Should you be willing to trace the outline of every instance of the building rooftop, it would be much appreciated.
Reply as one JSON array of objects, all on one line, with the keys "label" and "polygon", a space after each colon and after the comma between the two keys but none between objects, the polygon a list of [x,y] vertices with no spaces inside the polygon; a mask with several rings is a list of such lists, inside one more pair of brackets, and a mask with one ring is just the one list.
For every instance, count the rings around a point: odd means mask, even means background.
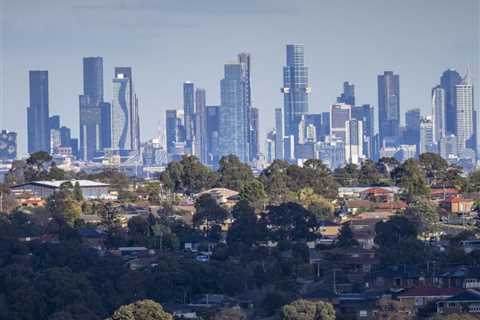
[{"label": "building rooftop", "polygon": [[110,186],[107,184],[89,180],[53,180],[51,181],[35,181],[29,182],[18,186],[31,185],[35,185],[53,188],[58,188],[63,184],[69,182],[73,185],[74,185],[78,182],[81,188],[90,187],[105,187]]}]

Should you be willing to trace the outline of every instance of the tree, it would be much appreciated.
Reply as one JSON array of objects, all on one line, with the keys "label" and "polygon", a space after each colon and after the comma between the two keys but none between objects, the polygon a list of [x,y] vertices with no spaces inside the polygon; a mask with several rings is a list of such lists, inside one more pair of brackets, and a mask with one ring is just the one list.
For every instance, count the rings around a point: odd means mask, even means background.
[{"label": "tree", "polygon": [[157,303],[152,300],[141,300],[134,303],[127,305],[121,307],[115,311],[111,317],[105,320],[173,320],[172,315],[165,311],[161,305]]},{"label": "tree", "polygon": [[255,208],[259,209],[263,209],[267,200],[267,196],[265,192],[263,184],[255,179],[251,179],[253,180],[247,182],[242,185],[239,195],[240,199],[247,201],[249,205]]},{"label": "tree", "polygon": [[222,309],[214,316],[214,320],[246,320],[248,319],[247,315],[242,309],[233,307],[235,308],[226,308]]},{"label": "tree", "polygon": [[376,165],[372,160],[368,159],[362,163],[359,174],[358,181],[360,185],[371,186],[380,185],[382,182],[382,175],[379,171]]},{"label": "tree", "polygon": [[416,197],[421,196],[425,196],[429,194],[430,190],[427,184],[426,178],[422,168],[417,160],[412,159],[408,159],[400,166],[394,169],[391,174],[397,186],[401,187],[406,194],[408,199],[411,200]]},{"label": "tree", "polygon": [[360,171],[357,166],[357,165],[348,163],[344,167],[335,169],[334,173],[335,179],[340,186],[346,187],[357,186],[359,183]]},{"label": "tree", "polygon": [[421,154],[419,158],[419,162],[422,168],[425,173],[429,185],[437,185],[440,181],[444,181],[448,167],[448,162],[439,155],[429,152]]},{"label": "tree", "polygon": [[417,230],[425,237],[430,234],[436,231],[439,221],[439,215],[437,210],[428,200],[420,199],[412,203],[411,203],[405,212],[405,217],[409,219],[413,224],[417,226]]},{"label": "tree", "polygon": [[99,208],[98,213],[101,219],[102,223],[102,225],[109,229],[119,224],[119,216],[120,212],[119,212],[118,208],[113,206],[112,203],[109,202],[104,204]]},{"label": "tree", "polygon": [[314,238],[314,232],[318,225],[315,216],[309,211],[296,203],[289,202],[276,206],[268,206],[265,213],[263,213],[259,223],[263,226],[264,230],[268,230],[268,238],[278,241],[283,240],[292,241],[309,240]]},{"label": "tree", "polygon": [[480,170],[477,170],[473,172],[468,176],[468,187],[469,191],[475,192],[479,192],[480,190]]},{"label": "tree", "polygon": [[273,203],[278,204],[284,201],[288,192],[288,182],[289,178],[287,174],[288,162],[281,160],[275,160],[271,165],[262,171],[259,178],[260,182],[264,185],[265,190],[268,196]]},{"label": "tree", "polygon": [[413,320],[415,317],[415,307],[412,302],[406,301],[400,301],[388,299],[379,299],[376,303],[377,310],[375,313],[375,319],[380,320]]},{"label": "tree", "polygon": [[300,299],[286,305],[282,307],[281,318],[283,320],[336,320],[335,310],[331,304],[326,302],[320,301],[312,301]]},{"label": "tree", "polygon": [[383,221],[379,222],[375,225],[375,243],[380,246],[392,247],[404,240],[409,239],[417,239],[418,230],[415,224],[414,224],[408,219],[404,217],[397,215],[384,222]]},{"label": "tree", "polygon": [[337,242],[336,244],[340,247],[346,247],[346,248],[350,247],[359,246],[359,245],[358,241],[354,239],[353,233],[348,223],[344,223],[346,224],[343,224],[338,237]]},{"label": "tree", "polygon": [[251,247],[255,242],[258,236],[257,234],[258,232],[257,217],[254,209],[249,205],[247,201],[241,200],[234,206],[232,210],[232,214],[235,220],[228,230],[227,237],[227,242],[230,247],[238,247],[239,244],[243,244],[247,247]]},{"label": "tree", "polygon": [[47,200],[47,210],[54,216],[62,218],[67,222],[73,225],[74,221],[80,217],[81,211],[81,207],[79,203],[75,200],[72,192],[73,188],[72,184],[70,182],[66,182],[61,185],[58,190],[53,193]]},{"label": "tree", "polygon": [[197,157],[188,155],[184,155],[179,163],[175,161],[170,162],[166,169],[160,176],[160,180],[170,191],[189,194],[193,194],[212,187],[217,182],[217,177],[215,173],[201,163]]},{"label": "tree", "polygon": [[78,181],[76,181],[73,188],[73,196],[76,201],[82,201],[83,199],[83,194]]},{"label": "tree", "polygon": [[195,203],[195,207],[196,211],[193,217],[193,224],[197,227],[204,225],[206,233],[210,234],[214,225],[218,225],[223,223],[227,216],[227,211],[217,203],[217,201],[208,194],[203,194],[197,199]]},{"label": "tree", "polygon": [[254,178],[253,174],[249,166],[241,162],[237,156],[233,155],[229,155],[221,158],[219,162],[219,170],[218,168],[219,179],[218,184],[222,187],[234,190],[239,191],[241,190],[243,185],[253,180]]}]

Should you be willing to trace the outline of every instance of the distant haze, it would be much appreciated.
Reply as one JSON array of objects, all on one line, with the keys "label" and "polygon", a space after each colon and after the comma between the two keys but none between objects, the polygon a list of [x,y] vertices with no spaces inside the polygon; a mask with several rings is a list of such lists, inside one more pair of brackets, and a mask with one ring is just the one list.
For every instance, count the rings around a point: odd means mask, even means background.
[{"label": "distant haze", "polygon": [[26,110],[28,103],[28,70],[49,70],[50,114],[60,114],[64,125],[71,127],[74,135],[78,137],[78,96],[82,91],[82,56],[102,56],[104,60],[105,100],[111,100],[113,68],[117,66],[132,66],[135,88],[140,100],[141,136],[144,141],[157,135],[159,126],[164,126],[164,113],[166,108],[182,108],[182,82],[188,80],[207,90],[207,105],[219,104],[219,82],[223,74],[223,64],[234,59],[239,52],[250,52],[252,56],[253,105],[260,109],[261,144],[262,150],[265,132],[274,126],[274,108],[284,106],[280,89],[282,82],[282,67],[285,62],[285,46],[288,42],[305,44],[305,57],[310,76],[310,113],[325,112],[341,90],[342,82],[348,80],[356,85],[357,104],[370,103],[374,105],[376,122],[378,118],[376,75],[390,69],[400,74],[402,121],[404,111],[419,106],[424,114],[430,113],[430,90],[438,83],[441,73],[448,68],[455,68],[463,75],[468,67],[477,85],[479,75],[479,0],[331,0],[251,0],[237,1],[215,0],[0,0],[1,31],[0,36],[0,127],[19,132],[20,156],[26,152]]}]

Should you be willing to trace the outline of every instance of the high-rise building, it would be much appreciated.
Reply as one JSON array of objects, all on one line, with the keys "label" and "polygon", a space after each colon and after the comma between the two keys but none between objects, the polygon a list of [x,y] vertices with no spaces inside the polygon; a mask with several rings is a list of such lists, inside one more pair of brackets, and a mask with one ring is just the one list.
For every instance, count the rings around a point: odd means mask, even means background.
[{"label": "high-rise building", "polygon": [[321,137],[324,137],[330,134],[330,112],[322,112],[321,115],[321,128],[320,133]]},{"label": "high-rise building", "polygon": [[181,142],[185,140],[185,132],[183,124],[183,110],[166,110],[166,145],[168,154],[174,154],[177,143]]},{"label": "high-rise building", "polygon": [[59,115],[56,115],[49,117],[49,126],[50,130],[53,129],[60,129],[60,117]]},{"label": "high-rise building", "polygon": [[355,89],[354,84],[351,84],[351,83],[347,81],[343,83],[343,91],[339,97],[337,97],[337,103],[343,103],[348,104],[352,106],[355,106]]},{"label": "high-rise building", "polygon": [[445,115],[446,107],[445,90],[441,86],[437,86],[432,89],[432,104],[433,126],[435,143],[438,143],[442,138],[446,136],[446,122]]},{"label": "high-rise building", "polygon": [[352,164],[359,165],[363,156],[363,122],[359,120],[353,119],[346,122],[346,130],[345,153],[345,161]]},{"label": "high-rise building", "polygon": [[374,126],[374,111],[372,106],[368,104],[364,104],[364,105],[352,107],[352,111],[351,118],[357,120],[362,121],[363,131],[363,152],[366,157],[372,159],[373,157],[373,148]]},{"label": "high-rise building", "polygon": [[426,117],[421,119],[420,123],[419,146],[419,155],[427,152],[431,152],[435,153],[437,152],[437,148],[435,144],[434,135],[434,125],[431,117]]},{"label": "high-rise building", "polygon": [[48,71],[29,71],[29,82],[30,104],[27,110],[28,122],[27,120],[28,142],[28,152],[32,153],[40,151],[50,152],[50,137],[49,112]]},{"label": "high-rise building", "polygon": [[83,93],[79,98],[80,130],[80,158],[84,160],[92,160],[102,149],[101,144],[102,138],[102,133],[110,135],[110,133],[103,133],[101,129],[102,119],[101,105],[103,102],[103,59],[100,57],[85,57],[83,60]]},{"label": "high-rise building", "polygon": [[134,92],[133,88],[132,71],[130,67],[116,67],[113,82],[113,96],[111,108],[111,117],[112,137],[111,141],[112,149],[123,151],[138,151],[140,146],[139,127],[138,104],[138,100]]},{"label": "high-rise building", "polygon": [[306,114],[305,117],[305,122],[307,126],[311,125],[315,127],[316,136],[315,141],[320,141],[322,136],[324,135],[322,129],[323,131],[322,124],[322,114]]},{"label": "high-rise building", "polygon": [[101,139],[100,144],[100,148],[103,150],[107,148],[112,148],[112,139],[111,141],[112,136],[111,113],[111,104],[106,102],[100,103],[100,131],[101,129],[100,135]]},{"label": "high-rise building", "polygon": [[304,63],[304,46],[291,44],[286,46],[286,66],[283,67],[283,86],[281,90],[284,96],[284,109],[285,135],[294,135],[296,143],[298,140],[298,125],[302,118],[302,115],[308,113],[308,95],[311,90],[308,83],[308,69]]},{"label": "high-rise building", "polygon": [[345,145],[344,141],[334,136],[327,136],[324,141],[316,144],[316,158],[319,159],[327,166],[332,170],[342,166],[345,164]]},{"label": "high-rise building", "polygon": [[220,106],[206,106],[206,121],[207,139],[207,143],[208,163],[212,165],[218,164],[219,156],[219,132],[220,110]]},{"label": "high-rise building", "polygon": [[249,160],[252,161],[256,158],[259,151],[258,144],[258,115],[258,109],[253,107],[252,95],[251,78],[251,55],[248,53],[243,52],[243,53],[238,54],[238,61],[242,66],[242,78],[244,85],[244,99],[246,114],[246,120],[245,124],[249,151]]},{"label": "high-rise building", "polygon": [[415,109],[408,110],[405,114],[405,130],[403,134],[403,143],[407,145],[413,145],[417,146],[417,151],[419,151],[420,129],[421,117],[419,108],[413,108]]},{"label": "high-rise building", "polygon": [[206,90],[198,88],[195,91],[195,103],[196,107],[195,120],[195,134],[194,134],[196,146],[195,147],[195,154],[200,160],[204,164],[208,164],[207,131],[207,127],[206,104]]},{"label": "high-rise building", "polygon": [[448,135],[446,136],[441,138],[439,142],[439,146],[440,156],[445,159],[448,160],[456,160],[458,156],[457,141],[457,137],[454,135]]},{"label": "high-rise building", "polygon": [[352,108],[351,105],[341,103],[337,103],[330,106],[330,135],[342,140],[345,144],[346,138],[346,122],[351,120],[351,112]]},{"label": "high-rise building", "polygon": [[383,145],[386,138],[398,142],[400,130],[400,84],[399,75],[394,74],[392,71],[385,71],[383,75],[378,75],[378,96],[379,118],[379,130],[380,144]]},{"label": "high-rise building", "polygon": [[84,95],[89,96],[89,103],[92,105],[98,105],[102,102],[104,98],[103,85],[103,57],[84,57],[83,60],[83,83]]},{"label": "high-rise building", "polygon": [[461,153],[467,148],[474,150],[476,149],[475,143],[474,122],[474,99],[473,84],[466,78],[460,83],[455,86],[456,123],[457,139],[457,144],[458,152]]},{"label": "high-rise building", "polygon": [[249,144],[250,160],[256,159],[260,151],[259,148],[259,112],[258,108],[251,107],[250,110],[250,131]]},{"label": "high-rise building", "polygon": [[276,108],[275,111],[275,129],[276,133],[275,148],[275,159],[282,160],[284,159],[284,145],[283,141],[284,137],[284,131],[283,110],[280,108]]},{"label": "high-rise building", "polygon": [[456,85],[460,84],[462,80],[460,74],[456,71],[452,69],[447,69],[442,75],[440,81],[440,86],[444,89],[445,93],[445,128],[446,134],[457,134],[456,126],[457,120],[456,121],[457,114],[456,99],[455,95]]},{"label": "high-rise building", "polygon": [[17,134],[18,133],[5,130],[0,131],[0,161],[11,160],[16,160],[17,154]]},{"label": "high-rise building", "polygon": [[275,142],[277,134],[276,134],[275,130],[272,130],[267,133],[266,146],[266,159],[267,163],[272,163],[275,159],[276,148],[276,144]]},{"label": "high-rise building", "polygon": [[194,84],[189,81],[183,83],[183,102],[184,120],[186,141],[187,147],[192,148],[192,144],[194,133],[194,121],[195,111]]},{"label": "high-rise building", "polygon": [[285,136],[283,140],[284,160],[288,161],[289,162],[293,162],[295,158],[295,145],[294,136],[292,135],[288,136]]},{"label": "high-rise building", "polygon": [[220,155],[235,155],[243,162],[248,162],[249,158],[248,145],[246,130],[246,116],[247,118],[244,90],[245,85],[243,79],[242,70],[242,64],[238,63],[230,63],[225,65],[224,72],[224,79],[221,80],[221,103],[219,129],[219,149]]}]

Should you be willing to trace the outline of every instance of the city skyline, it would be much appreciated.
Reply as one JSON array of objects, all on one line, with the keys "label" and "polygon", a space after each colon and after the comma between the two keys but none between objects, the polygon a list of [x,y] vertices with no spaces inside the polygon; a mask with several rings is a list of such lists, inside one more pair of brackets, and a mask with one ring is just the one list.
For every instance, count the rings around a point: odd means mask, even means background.
[{"label": "city skyline", "polygon": [[[354,40],[356,51],[349,53],[328,54],[322,48],[338,49],[338,40],[331,38],[333,32],[321,28],[321,22],[314,31],[301,34],[301,25],[280,36],[261,42],[246,39],[254,27],[264,26],[254,19],[244,34],[235,34],[239,40],[233,46],[228,38],[223,45],[212,43],[212,49],[197,50],[194,41],[183,44],[191,53],[178,55],[179,43],[170,43],[155,62],[141,50],[118,51],[118,41],[105,39],[108,45],[100,49],[86,42],[78,32],[75,21],[70,25],[82,46],[75,44],[70,51],[60,48],[57,55],[49,54],[57,46],[54,41],[47,42],[48,46],[39,47],[35,56],[19,51],[23,42],[13,41],[11,34],[23,35],[34,44],[32,26],[25,23],[8,23],[14,14],[25,7],[21,4],[5,4],[2,57],[1,127],[18,133],[19,157],[26,154],[26,137],[25,108],[28,103],[28,70],[49,70],[50,114],[60,114],[65,125],[72,128],[72,136],[78,137],[78,94],[82,91],[81,84],[82,57],[101,56],[104,60],[104,100],[111,103],[112,89],[108,80],[115,66],[128,65],[135,69],[136,91],[141,102],[140,113],[142,142],[157,135],[159,124],[163,129],[165,109],[182,108],[181,83],[190,80],[207,91],[207,105],[218,105],[220,98],[218,82],[222,75],[223,64],[239,51],[251,53],[253,106],[260,109],[260,145],[263,152],[265,133],[275,127],[274,109],[283,106],[282,97],[277,91],[282,82],[281,68],[285,63],[284,46],[289,43],[305,44],[305,63],[309,68],[309,85],[313,88],[309,98],[309,111],[316,114],[327,110],[341,91],[344,80],[355,84],[357,104],[370,104],[378,111],[376,76],[387,70],[392,70],[401,77],[401,115],[411,108],[419,107],[424,115],[431,111],[431,90],[438,82],[442,72],[451,67],[464,75],[468,67],[474,77],[478,72],[478,3],[468,0],[457,6],[448,6],[447,1],[435,1],[436,6],[414,3],[416,10],[433,16],[428,28],[420,26],[415,16],[409,23],[410,27],[401,24],[399,16],[391,17],[392,26],[396,28],[396,41],[387,41],[384,31],[374,29],[387,19],[382,15],[387,6],[373,0],[364,6],[377,8],[371,13],[352,2],[346,1],[337,6],[311,3],[297,7],[291,3],[282,9],[273,10],[271,14],[277,25],[290,9],[296,12],[310,25],[323,7],[329,14],[325,18],[329,24],[342,7],[359,9],[346,12],[353,22],[360,20],[369,21],[375,17],[381,20],[364,26],[362,33],[350,36],[345,33],[350,28],[337,25],[335,36]],[[72,0],[59,6],[58,10],[74,9],[74,17],[82,16],[87,12],[101,13],[109,17],[122,16],[122,5],[108,4],[99,7],[88,1],[82,6]],[[214,1],[206,7],[226,11],[236,24],[241,17],[255,17],[255,10],[264,13],[274,3],[254,4],[251,9],[234,13],[234,9]],[[196,17],[191,27],[183,29],[178,26],[177,34],[184,36],[193,28],[195,34],[205,29],[214,29],[213,33],[235,29],[215,19],[207,26],[200,26]],[[150,29],[142,25],[139,37],[131,37],[138,49],[152,49],[145,38]],[[438,52],[430,61],[432,46],[439,43],[442,37],[430,33],[433,26],[441,33],[448,49]],[[455,15],[462,16],[462,27],[451,26],[448,30],[442,21]],[[162,4],[170,14],[186,16],[181,3],[176,6]],[[140,16],[145,15],[146,8],[156,7],[152,1],[144,1],[135,12]],[[104,38],[113,22],[108,18],[103,27],[97,22],[101,34],[95,36]],[[374,54],[368,46],[384,40],[385,48]],[[209,15],[208,11],[193,4],[190,10],[200,16]],[[38,19],[48,14],[30,2],[30,6],[26,12],[38,10]],[[409,12],[406,4],[389,4],[405,14]],[[418,27],[418,34],[407,40],[408,28]],[[162,33],[175,27],[162,25],[158,32]],[[50,22],[43,28],[51,31],[57,22]],[[153,29],[157,20],[148,15]],[[171,74],[172,66],[177,66],[178,72]],[[164,73],[166,82],[157,81]],[[204,69],[212,70],[207,76]],[[279,25],[279,35],[284,28]],[[463,50],[451,50],[452,46]],[[373,58],[366,61],[369,54]],[[133,4],[125,5],[129,9]],[[358,41],[365,40],[365,45]]]}]

